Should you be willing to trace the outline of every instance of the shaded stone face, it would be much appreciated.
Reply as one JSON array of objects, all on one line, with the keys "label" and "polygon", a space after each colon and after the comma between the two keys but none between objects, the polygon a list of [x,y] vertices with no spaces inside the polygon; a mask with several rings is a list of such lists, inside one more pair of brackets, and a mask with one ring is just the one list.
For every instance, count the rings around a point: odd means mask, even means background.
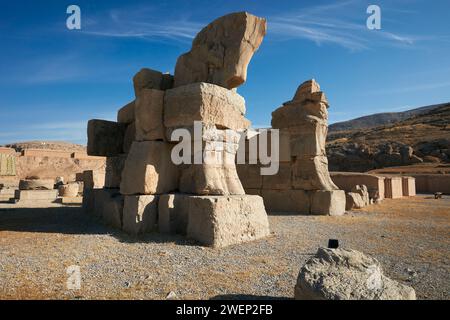
[{"label": "shaded stone face", "polygon": [[176,87],[196,82],[206,82],[216,84],[229,89],[235,88],[244,83],[247,77],[247,67],[254,53],[259,47],[266,33],[266,20],[252,15],[245,12],[240,12],[227,15],[217,19],[201,30],[194,40],[191,51],[179,57],[175,68],[174,87]]},{"label": "shaded stone face", "polygon": [[87,135],[88,133],[87,154],[93,156],[115,156],[123,152],[123,144],[125,133],[127,126],[126,124],[109,121],[93,119],[88,121]]}]

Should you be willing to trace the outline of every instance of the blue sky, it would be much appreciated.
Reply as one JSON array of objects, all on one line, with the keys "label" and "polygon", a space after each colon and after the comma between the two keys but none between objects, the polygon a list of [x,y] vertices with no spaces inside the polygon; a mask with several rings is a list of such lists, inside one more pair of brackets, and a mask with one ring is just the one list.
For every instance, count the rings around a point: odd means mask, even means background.
[{"label": "blue sky", "polygon": [[[226,0],[116,1],[33,1],[15,0],[1,3],[0,12],[0,144],[28,140],[61,140],[86,143],[86,121],[92,118],[115,119],[117,110],[133,99],[132,77],[142,66],[173,73],[177,57],[190,49],[191,40],[201,28],[214,19],[227,13],[245,10],[268,19],[268,34],[250,63],[247,82],[238,89],[247,101],[247,116],[256,127],[270,124],[271,112],[293,96],[298,85],[307,79],[316,78],[330,101],[330,122],[341,121],[368,114],[389,111],[395,112],[426,105],[450,101],[450,0],[401,0],[379,1],[347,0],[333,1],[278,1],[268,0],[248,1]],[[366,26],[367,8],[371,4],[380,5],[382,12],[382,30],[368,30]],[[71,3],[81,7],[81,30],[67,30],[66,25],[66,9]]]}]

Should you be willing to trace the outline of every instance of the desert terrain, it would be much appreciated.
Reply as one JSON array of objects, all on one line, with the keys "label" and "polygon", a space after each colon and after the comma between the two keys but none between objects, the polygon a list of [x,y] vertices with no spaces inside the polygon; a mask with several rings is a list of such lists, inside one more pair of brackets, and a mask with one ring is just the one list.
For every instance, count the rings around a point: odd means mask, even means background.
[{"label": "desert terrain", "polygon": [[[269,215],[272,235],[268,238],[221,249],[214,249],[203,247],[180,236],[153,233],[137,238],[103,225],[97,220],[83,213],[79,206],[47,205],[41,208],[21,208],[11,204],[0,204],[0,299],[165,299],[171,291],[179,299],[293,299],[293,290],[300,267],[316,252],[319,246],[326,246],[329,238],[339,239],[342,247],[356,249],[373,256],[381,262],[384,271],[389,277],[414,288],[419,299],[450,299],[450,240],[448,232],[450,225],[449,211],[450,197],[446,196],[439,200],[425,194],[406,199],[386,199],[380,204],[349,212],[342,217],[287,215]],[[73,291],[66,288],[66,268],[71,265],[80,265],[82,278],[81,289]]]}]

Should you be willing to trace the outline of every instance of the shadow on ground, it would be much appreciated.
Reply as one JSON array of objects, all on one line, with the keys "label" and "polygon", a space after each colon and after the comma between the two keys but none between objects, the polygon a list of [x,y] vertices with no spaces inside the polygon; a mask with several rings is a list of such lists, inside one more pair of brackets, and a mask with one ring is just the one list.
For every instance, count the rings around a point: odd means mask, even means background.
[{"label": "shadow on ground", "polygon": [[72,234],[76,234],[81,235],[85,234],[110,235],[125,243],[164,243],[171,242],[181,245],[198,245],[195,241],[189,240],[180,235],[169,235],[157,233],[151,233],[140,236],[131,236],[122,231],[103,224],[100,219],[85,214],[81,206],[61,206],[59,207],[33,208],[25,208],[21,207],[15,208],[0,208],[0,231],[49,233]]}]

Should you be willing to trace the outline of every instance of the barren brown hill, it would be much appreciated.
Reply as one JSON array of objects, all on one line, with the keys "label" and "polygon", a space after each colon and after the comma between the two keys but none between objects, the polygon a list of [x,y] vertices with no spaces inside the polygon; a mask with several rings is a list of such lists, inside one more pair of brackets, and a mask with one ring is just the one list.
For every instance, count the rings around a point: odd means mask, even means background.
[{"label": "barren brown hill", "polygon": [[450,161],[450,102],[428,111],[398,122],[371,128],[330,132],[328,136],[327,149],[331,170],[340,171],[366,171],[378,168],[415,164],[425,162],[445,163]]},{"label": "barren brown hill", "polygon": [[6,147],[14,148],[18,151],[25,149],[42,149],[50,150],[73,151],[85,151],[86,147],[82,145],[68,142],[60,141],[27,141],[25,142],[17,142],[4,145]]}]

